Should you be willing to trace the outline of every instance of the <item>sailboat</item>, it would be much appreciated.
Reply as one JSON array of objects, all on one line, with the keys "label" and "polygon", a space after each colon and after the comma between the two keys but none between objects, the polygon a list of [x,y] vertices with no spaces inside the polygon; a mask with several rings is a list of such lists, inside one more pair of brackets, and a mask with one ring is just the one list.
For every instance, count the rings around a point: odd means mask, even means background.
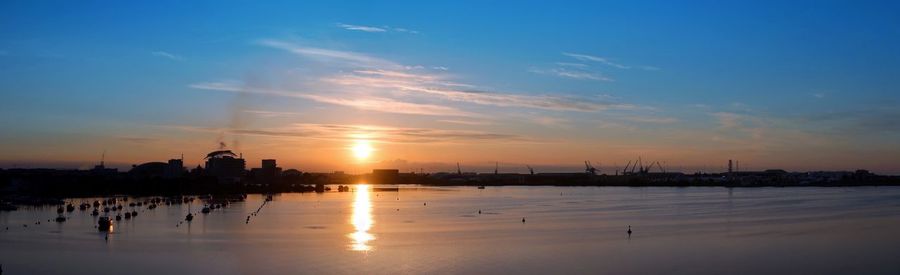
[{"label": "sailboat", "polygon": [[191,204],[189,202],[189,213],[186,215],[185,220],[189,222],[192,221],[193,217],[193,214],[191,212],[191,207],[190,209]]}]

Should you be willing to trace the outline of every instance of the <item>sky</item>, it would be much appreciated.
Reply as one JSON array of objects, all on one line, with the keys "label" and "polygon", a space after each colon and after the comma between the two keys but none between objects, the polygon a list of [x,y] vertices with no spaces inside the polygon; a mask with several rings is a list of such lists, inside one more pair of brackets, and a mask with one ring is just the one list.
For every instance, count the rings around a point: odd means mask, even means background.
[{"label": "sky", "polygon": [[182,157],[189,166],[197,166],[208,152],[224,148],[241,153],[251,167],[259,167],[260,158],[277,158],[280,167],[311,171],[343,171],[358,173],[374,168],[397,168],[403,171],[455,171],[457,162],[468,171],[526,172],[526,164],[543,171],[580,171],[588,160],[606,174],[636,159],[681,171],[723,171],[729,159],[740,161],[741,170],[783,169],[796,171],[868,169],[879,173],[900,174],[900,16],[900,3],[893,1],[375,1],[282,1],[1,1],[0,16],[0,167],[88,168],[105,156],[106,163],[125,169],[134,164]]}]

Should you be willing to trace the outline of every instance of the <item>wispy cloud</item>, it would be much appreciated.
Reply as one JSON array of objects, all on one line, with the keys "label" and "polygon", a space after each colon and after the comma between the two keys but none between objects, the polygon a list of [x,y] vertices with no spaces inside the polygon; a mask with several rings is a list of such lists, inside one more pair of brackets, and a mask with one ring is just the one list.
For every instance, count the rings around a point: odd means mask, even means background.
[{"label": "wispy cloud", "polygon": [[520,107],[562,111],[594,112],[613,108],[618,109],[632,109],[636,107],[632,105],[563,96],[539,95],[530,95],[454,89],[454,87],[468,86],[460,83],[449,82],[439,76],[431,75],[411,74],[407,72],[379,71],[358,71],[354,74],[347,74],[325,79],[326,81],[351,87],[365,87],[398,91],[414,92],[418,95],[436,96],[440,99],[484,105],[507,107]]},{"label": "wispy cloud", "polygon": [[175,61],[182,61],[185,59],[181,56],[177,55],[167,52],[163,51],[152,51],[151,54],[158,57],[164,58]]},{"label": "wispy cloud", "polygon": [[610,82],[615,80],[596,72],[592,72],[577,70],[570,70],[565,68],[559,67],[561,68],[543,69],[535,68],[531,68],[529,71],[533,73],[542,74],[553,75],[567,78],[585,80],[590,80],[605,81]]},{"label": "wispy cloud", "polygon": [[570,120],[565,118],[557,117],[539,116],[532,119],[532,122],[541,125],[548,127],[570,127]]},{"label": "wispy cloud", "polygon": [[572,53],[564,52],[563,55],[567,56],[583,61],[590,61],[597,62],[608,65],[612,67],[623,69],[628,69],[632,67],[627,66],[617,63],[611,61],[606,58],[590,55],[584,54]]},{"label": "wispy cloud", "polygon": [[394,31],[399,32],[415,34],[419,34],[419,32],[415,30],[412,30],[404,28],[393,28]]},{"label": "wispy cloud", "polygon": [[359,31],[368,32],[386,32],[387,30],[383,28],[375,27],[371,26],[355,25],[339,23],[338,22],[337,26],[343,28],[347,30]]},{"label": "wispy cloud", "polygon": [[[330,65],[337,65],[338,73],[329,75],[318,76],[311,81],[285,86],[301,88],[284,88],[276,89],[264,88],[253,85],[245,86],[241,83],[221,82],[197,83],[189,86],[196,89],[251,93],[276,96],[300,98],[317,102],[369,111],[416,115],[470,117],[484,117],[484,115],[462,110],[452,106],[453,102],[479,105],[538,109],[556,111],[596,112],[611,109],[625,110],[640,108],[633,105],[613,102],[606,98],[596,97],[590,98],[561,95],[539,95],[485,91],[474,85],[454,80],[453,76],[441,71],[429,71],[408,67],[396,62],[360,53],[303,46],[277,40],[259,40],[259,45],[284,50],[297,55],[326,62]],[[569,77],[608,80],[603,76],[590,74],[584,75],[577,72],[557,71]]]},{"label": "wispy cloud", "polygon": [[472,126],[479,125],[488,125],[492,124],[491,122],[483,120],[473,121],[475,120],[454,120],[447,119],[443,120],[438,120],[436,121],[454,124],[467,125],[474,125]]},{"label": "wispy cloud", "polygon": [[723,128],[730,129],[737,128],[741,126],[740,120],[741,120],[743,116],[739,114],[727,112],[718,112],[710,114],[717,119],[719,126]]},{"label": "wispy cloud", "polygon": [[394,27],[386,26],[380,27],[360,25],[346,24],[342,23],[338,23],[335,25],[346,30],[367,32],[374,33],[382,33],[391,31],[396,32],[414,34],[418,34],[418,31],[405,28]]},{"label": "wispy cloud", "polygon": [[361,97],[349,98],[332,95],[314,94],[293,91],[261,88],[245,87],[234,83],[220,82],[209,82],[189,85],[189,87],[196,89],[217,91],[238,92],[263,95],[299,98],[335,105],[349,107],[362,110],[390,113],[441,116],[477,116],[476,114],[470,113],[446,106],[405,102],[383,97]]},{"label": "wispy cloud", "polygon": [[670,117],[658,117],[642,116],[639,116],[635,117],[628,117],[625,119],[631,121],[636,122],[651,123],[660,124],[665,124],[674,123],[680,121],[676,118]]},{"label": "wispy cloud", "polygon": [[480,131],[448,130],[442,129],[396,127],[369,125],[339,124],[304,124],[292,124],[281,127],[256,129],[244,128],[229,128],[203,127],[180,125],[163,125],[163,127],[189,131],[272,137],[291,138],[308,138],[328,140],[350,140],[365,138],[390,143],[462,143],[486,141],[525,142],[539,142],[539,140],[533,139],[518,135],[495,133]]},{"label": "wispy cloud", "polygon": [[588,67],[588,65],[580,63],[562,62],[556,62],[555,64],[559,66],[571,67],[584,68]]},{"label": "wispy cloud", "polygon": [[301,115],[300,113],[292,112],[280,112],[276,111],[256,110],[244,110],[241,112],[257,115],[263,117],[284,117]]},{"label": "wispy cloud", "polygon": [[579,53],[575,53],[563,52],[562,54],[569,57],[573,58],[577,60],[588,62],[597,62],[612,67],[620,69],[638,69],[650,71],[655,71],[660,69],[654,66],[641,65],[639,66],[631,66],[611,61],[610,59],[593,55]]},{"label": "wispy cloud", "polygon": [[343,51],[310,47],[306,47],[278,40],[261,40],[257,42],[261,45],[283,50],[305,57],[323,61],[339,61],[362,67],[376,67],[400,69],[405,67],[393,62],[383,59],[372,57],[364,54],[348,51]]}]

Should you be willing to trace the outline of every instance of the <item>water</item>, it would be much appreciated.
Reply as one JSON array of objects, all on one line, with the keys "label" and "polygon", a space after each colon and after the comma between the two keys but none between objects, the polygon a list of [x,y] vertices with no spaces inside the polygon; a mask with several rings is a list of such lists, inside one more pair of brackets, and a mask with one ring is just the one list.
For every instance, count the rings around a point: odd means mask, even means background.
[{"label": "water", "polygon": [[[134,274],[186,273],[205,274],[269,274],[298,273],[321,274],[445,273],[466,274],[638,274],[655,273],[680,274],[899,274],[900,266],[900,187],[818,188],[760,188],[492,187],[482,190],[471,187],[435,187],[401,186],[400,192],[374,192],[364,187],[353,192],[316,194],[279,194],[246,224],[246,217],[263,203],[264,197],[251,195],[245,202],[196,216],[193,222],[177,226],[189,209],[187,205],[161,206],[154,210],[140,210],[138,218],[116,223],[112,234],[99,233],[89,212],[76,210],[65,223],[46,222],[56,216],[55,207],[21,209],[15,212],[0,212],[0,263],[7,274]],[[625,232],[630,224],[635,232],[629,237]],[[199,200],[190,207],[198,213]]]}]

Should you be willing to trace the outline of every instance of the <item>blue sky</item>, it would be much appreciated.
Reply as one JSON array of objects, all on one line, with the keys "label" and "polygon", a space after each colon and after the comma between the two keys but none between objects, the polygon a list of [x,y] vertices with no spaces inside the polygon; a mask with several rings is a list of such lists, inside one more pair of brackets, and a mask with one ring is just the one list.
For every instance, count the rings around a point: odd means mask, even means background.
[{"label": "blue sky", "polygon": [[[727,159],[743,159],[749,169],[865,169],[900,173],[900,112],[898,105],[900,81],[900,4],[893,2],[765,1],[709,1],[536,2],[437,1],[308,3],[280,2],[109,2],[5,1],[0,6],[0,159],[4,166],[66,165],[80,167],[90,165],[102,151],[122,165],[185,155],[190,165],[221,141],[254,161],[264,157],[277,157],[283,165],[311,170],[354,169],[388,166],[444,168],[458,161],[489,167],[496,160],[521,170],[525,163],[555,167],[576,167],[586,158],[612,168],[640,156],[686,170],[720,170]],[[345,150],[360,139],[371,140],[376,151],[371,160],[354,160]]]}]

